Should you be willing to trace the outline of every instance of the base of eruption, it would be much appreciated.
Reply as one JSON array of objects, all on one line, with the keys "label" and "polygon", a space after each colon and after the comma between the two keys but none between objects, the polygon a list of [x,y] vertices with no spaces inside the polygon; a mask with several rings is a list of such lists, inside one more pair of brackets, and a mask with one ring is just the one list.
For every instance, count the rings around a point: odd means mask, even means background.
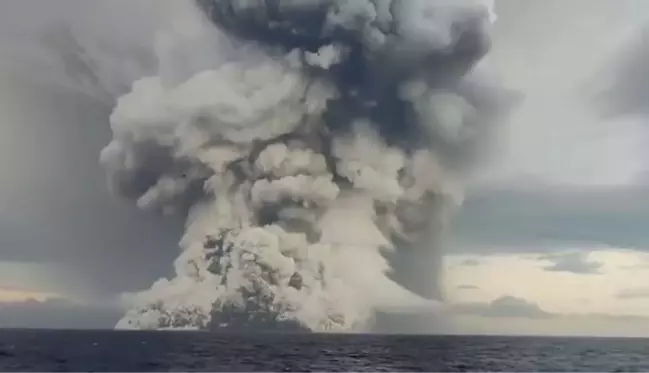
[{"label": "base of eruption", "polygon": [[[377,314],[398,316],[431,315],[439,310],[439,302],[423,298],[407,290],[384,275],[390,268],[378,247],[382,247],[391,252],[390,243],[372,221],[373,212],[372,199],[362,194],[346,193],[322,216],[317,230],[320,234],[320,247],[314,246],[312,250],[327,250],[335,252],[327,266],[335,271],[327,278],[355,290],[350,294],[361,308],[357,310],[341,308],[339,313],[330,301],[314,303],[315,309],[308,311],[308,304],[296,303],[298,310],[290,310],[282,298],[285,294],[274,290],[281,281],[272,270],[260,273],[266,278],[248,277],[251,281],[232,289],[236,296],[225,296],[229,289],[223,284],[241,275],[222,254],[237,249],[230,238],[231,232],[225,230],[220,237],[208,236],[195,252],[187,249],[176,262],[177,272],[186,272],[187,266],[201,273],[202,280],[182,281],[178,278],[160,280],[149,290],[137,295],[141,305],[131,310],[118,324],[118,329],[180,329],[253,331],[328,332],[371,332],[375,326]],[[306,290],[303,275],[298,270],[284,276],[290,291],[296,294]],[[241,253],[258,255],[265,252],[253,247]],[[292,238],[305,241],[304,233],[296,233]],[[256,259],[248,263],[253,266],[265,260]],[[339,302],[350,302],[341,295]],[[264,241],[257,241],[263,250]],[[354,302],[345,307],[356,307]]]}]

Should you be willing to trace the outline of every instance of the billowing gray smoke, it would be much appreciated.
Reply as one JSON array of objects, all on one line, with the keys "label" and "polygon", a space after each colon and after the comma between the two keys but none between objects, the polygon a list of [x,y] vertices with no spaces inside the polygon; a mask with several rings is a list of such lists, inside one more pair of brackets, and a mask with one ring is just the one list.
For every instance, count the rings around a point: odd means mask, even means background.
[{"label": "billowing gray smoke", "polygon": [[117,327],[142,328],[292,327],[317,331],[368,330],[377,312],[433,312],[439,295],[437,238],[451,210],[461,202],[463,174],[483,155],[497,118],[506,105],[504,93],[482,79],[476,65],[489,49],[488,30],[494,19],[490,2],[474,0],[279,0],[271,1],[199,0],[196,4],[175,2],[173,30],[158,36],[159,74],[135,81],[131,91],[119,99],[111,117],[114,139],[100,154],[114,191],[136,201],[139,207],[170,213],[188,213],[186,231],[180,243],[182,251],[175,263],[175,277],[161,280],[133,298],[134,305]]}]

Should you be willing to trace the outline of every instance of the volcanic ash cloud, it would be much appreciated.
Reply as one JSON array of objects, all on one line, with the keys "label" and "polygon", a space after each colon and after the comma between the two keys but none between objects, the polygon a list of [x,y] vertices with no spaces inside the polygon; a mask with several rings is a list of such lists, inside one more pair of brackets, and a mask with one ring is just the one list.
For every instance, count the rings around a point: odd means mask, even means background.
[{"label": "volcanic ash cloud", "polygon": [[478,1],[402,0],[241,1],[200,0],[195,4],[175,3],[174,26],[157,37],[158,74],[137,80],[129,93],[119,98],[111,117],[113,140],[100,155],[114,192],[135,201],[140,208],[187,215],[186,230],[180,242],[181,252],[174,264],[175,276],[156,281],[150,289],[133,296],[133,307],[117,325],[121,328],[159,329],[164,328],[290,328],[315,331],[368,331],[377,312],[434,311],[439,262],[426,263],[422,269],[391,263],[420,252],[438,262],[439,252],[435,241],[450,211],[462,201],[461,179],[485,150],[500,115],[508,105],[504,91],[488,83],[475,66],[489,51],[488,31],[494,19],[492,4]]}]

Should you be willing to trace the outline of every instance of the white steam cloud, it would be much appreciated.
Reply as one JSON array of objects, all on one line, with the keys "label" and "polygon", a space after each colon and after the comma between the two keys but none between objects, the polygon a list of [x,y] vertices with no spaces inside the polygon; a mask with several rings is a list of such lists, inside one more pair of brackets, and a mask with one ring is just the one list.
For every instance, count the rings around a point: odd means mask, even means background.
[{"label": "white steam cloud", "polygon": [[[362,331],[371,328],[377,312],[433,312],[439,298],[437,237],[450,211],[461,202],[463,173],[482,155],[499,115],[508,105],[505,92],[486,82],[475,65],[489,50],[488,30],[495,19],[492,2],[462,0],[333,0],[271,1],[199,0],[195,2],[171,2],[173,25],[156,36],[157,74],[137,79],[129,93],[120,97],[110,118],[114,139],[100,154],[114,193],[136,200],[138,207],[170,213],[186,213],[188,217],[174,276],[158,280],[151,288],[133,297],[133,307],[118,324],[118,328],[292,328],[316,331]],[[421,254],[431,260],[422,270],[407,266]]]}]

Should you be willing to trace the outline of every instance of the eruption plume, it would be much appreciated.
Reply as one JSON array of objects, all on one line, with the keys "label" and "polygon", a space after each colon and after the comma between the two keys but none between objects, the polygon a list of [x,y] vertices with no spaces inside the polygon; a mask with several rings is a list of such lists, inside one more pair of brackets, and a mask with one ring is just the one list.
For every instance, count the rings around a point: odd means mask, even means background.
[{"label": "eruption plume", "polygon": [[136,201],[140,208],[188,215],[174,277],[157,281],[150,289],[134,296],[134,306],[117,325],[123,328],[291,328],[316,331],[353,331],[370,329],[377,312],[431,312],[439,296],[437,239],[450,211],[462,201],[461,177],[480,158],[494,131],[496,121],[508,104],[507,93],[484,79],[476,65],[489,50],[488,29],[495,18],[491,2],[472,0],[279,0],[271,1],[199,0],[195,3],[176,3],[174,30],[157,36],[158,74],[135,81],[130,92],[119,98],[111,117],[113,140],[100,154],[114,192]]}]

